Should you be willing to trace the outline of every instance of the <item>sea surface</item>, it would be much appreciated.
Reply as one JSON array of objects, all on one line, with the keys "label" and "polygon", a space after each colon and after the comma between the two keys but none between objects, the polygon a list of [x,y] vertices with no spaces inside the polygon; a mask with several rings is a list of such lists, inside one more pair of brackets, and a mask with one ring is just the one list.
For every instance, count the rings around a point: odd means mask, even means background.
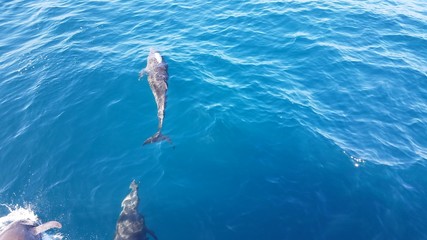
[{"label": "sea surface", "polygon": [[[423,0],[386,0],[278,1],[256,0],[205,1],[49,0],[9,0],[0,2],[0,217],[0,229],[9,220],[22,216],[40,221],[59,220],[64,228],[49,233],[44,239],[58,237],[73,240],[113,239],[116,222],[131,181],[135,178],[140,184],[140,212],[144,214],[147,226],[154,231],[160,240],[175,239],[213,240],[312,239],[427,239],[427,2]],[[146,64],[146,58],[151,47],[158,49],[169,64],[169,86],[163,132],[173,140],[142,146],[142,142],[157,131],[156,105],[145,76],[138,82],[138,73]]]}]

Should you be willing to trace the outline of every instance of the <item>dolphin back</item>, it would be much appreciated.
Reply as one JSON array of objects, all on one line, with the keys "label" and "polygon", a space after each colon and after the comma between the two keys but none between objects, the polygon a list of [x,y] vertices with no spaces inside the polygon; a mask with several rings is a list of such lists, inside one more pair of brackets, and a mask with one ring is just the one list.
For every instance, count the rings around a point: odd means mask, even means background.
[{"label": "dolphin back", "polygon": [[166,93],[168,89],[168,66],[165,60],[158,51],[152,48],[147,58],[147,64],[146,68],[141,71],[140,76],[141,78],[145,73],[149,74],[147,79],[155,99],[157,107],[158,127],[158,131],[153,135],[144,141],[144,145],[161,141],[166,140],[171,144],[170,138],[166,136],[161,134],[161,131],[165,114],[166,100]]},{"label": "dolphin back", "polygon": [[122,210],[117,221],[116,227],[116,231],[115,235],[114,240],[148,240],[147,234],[151,235],[155,239],[157,239],[153,232],[146,227],[145,222],[143,215],[139,213],[137,209],[139,201],[138,190],[138,185],[134,179],[129,187],[131,190],[129,194],[125,197],[122,203]]}]

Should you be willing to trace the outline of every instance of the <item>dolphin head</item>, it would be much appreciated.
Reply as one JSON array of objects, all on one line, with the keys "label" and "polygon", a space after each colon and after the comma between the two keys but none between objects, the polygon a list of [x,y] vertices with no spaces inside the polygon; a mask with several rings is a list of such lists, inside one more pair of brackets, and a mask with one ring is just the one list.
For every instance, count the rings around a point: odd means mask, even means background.
[{"label": "dolphin head", "polygon": [[154,60],[158,63],[162,63],[163,62],[163,58],[159,52],[159,51],[154,48],[150,48],[149,59]]},{"label": "dolphin head", "polygon": [[131,190],[131,191],[124,199],[121,204],[123,209],[123,212],[129,213],[134,212],[136,212],[139,204],[138,189],[138,185],[134,179],[129,187]]},{"label": "dolphin head", "polygon": [[162,63],[162,57],[157,51],[156,53],[155,51],[154,56],[158,63]]}]

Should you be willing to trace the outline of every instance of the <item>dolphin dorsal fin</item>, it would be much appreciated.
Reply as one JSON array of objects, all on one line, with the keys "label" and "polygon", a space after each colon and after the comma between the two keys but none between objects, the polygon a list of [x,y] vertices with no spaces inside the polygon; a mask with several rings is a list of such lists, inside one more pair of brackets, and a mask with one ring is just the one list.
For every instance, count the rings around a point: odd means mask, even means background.
[{"label": "dolphin dorsal fin", "polygon": [[31,229],[33,235],[35,235],[35,236],[48,230],[52,228],[62,228],[62,224],[56,221],[50,221],[46,223],[45,223]]}]

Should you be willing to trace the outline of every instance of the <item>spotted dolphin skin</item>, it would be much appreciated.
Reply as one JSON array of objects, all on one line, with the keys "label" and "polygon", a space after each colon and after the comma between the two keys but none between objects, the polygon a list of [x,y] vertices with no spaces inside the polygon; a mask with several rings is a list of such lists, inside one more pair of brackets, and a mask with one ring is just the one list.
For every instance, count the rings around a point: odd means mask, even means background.
[{"label": "spotted dolphin skin", "polygon": [[152,48],[147,58],[147,66],[140,72],[139,79],[141,79],[145,73],[149,76],[147,79],[156,102],[157,106],[158,125],[158,129],[156,133],[146,140],[144,141],[144,145],[165,140],[170,141],[169,137],[161,134],[165,111],[166,101],[166,93],[168,89],[168,66],[164,59],[157,50]]},{"label": "spotted dolphin skin", "polygon": [[0,233],[0,240],[41,240],[41,233],[42,233],[52,228],[61,228],[62,226],[58,221],[52,221],[39,225],[31,221],[21,220],[13,222],[6,227],[5,230]]},{"label": "spotted dolphin skin", "polygon": [[130,185],[131,192],[125,197],[121,204],[122,210],[119,216],[116,227],[116,232],[114,240],[148,240],[147,233],[151,235],[155,240],[157,240],[157,238],[153,232],[146,227],[144,217],[140,214],[138,212],[139,199],[138,194],[138,186],[134,180]]}]

